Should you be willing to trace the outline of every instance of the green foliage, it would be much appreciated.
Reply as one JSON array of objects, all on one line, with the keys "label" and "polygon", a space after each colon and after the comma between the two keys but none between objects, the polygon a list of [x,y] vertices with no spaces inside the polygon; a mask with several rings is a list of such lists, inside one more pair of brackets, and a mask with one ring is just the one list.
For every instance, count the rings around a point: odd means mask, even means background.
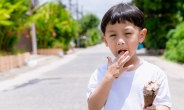
[{"label": "green foliage", "polygon": [[5,54],[5,52],[4,51],[0,51],[0,56],[4,56]]},{"label": "green foliage", "polygon": [[57,41],[55,43],[54,41],[53,48],[63,48],[63,46],[61,42]]},{"label": "green foliage", "polygon": [[81,36],[85,36],[88,38],[84,39],[81,37],[80,42],[81,47],[91,46],[99,43],[100,41],[101,43],[100,35],[100,31],[98,30],[98,26],[100,22],[99,18],[94,14],[90,13],[88,13],[79,20],[79,35]]},{"label": "green foliage", "polygon": [[29,1],[22,0],[16,1],[18,0],[0,0],[0,50],[6,52],[12,51],[13,49],[13,48],[19,40],[19,37],[22,32],[23,28],[24,30],[24,25],[26,17],[25,13],[26,13],[29,7]]},{"label": "green foliage", "polygon": [[146,38],[144,44],[145,42],[145,46],[149,49],[153,48],[154,49],[163,49],[166,47],[167,37],[166,38],[168,30],[175,28],[176,25],[182,20],[181,15],[179,13],[183,12],[184,7],[180,4],[184,4],[182,0],[160,0],[151,0],[153,1],[145,0],[133,0],[133,3],[142,10],[145,16],[145,26],[148,30]]},{"label": "green foliage", "polygon": [[184,62],[184,32],[183,34],[184,30],[184,22],[181,22],[183,23],[179,24],[175,30],[171,30],[168,34],[168,38],[169,36],[170,38],[167,43],[166,48],[166,52],[164,54],[165,58],[172,61],[177,62]]},{"label": "green foliage", "polygon": [[69,42],[70,44],[71,40],[77,36],[77,22],[71,19],[70,19],[66,22],[61,22],[61,25],[56,25],[57,35],[56,37],[59,41],[60,42],[64,45],[62,46],[65,51],[68,50]]},{"label": "green foliage", "polygon": [[66,50],[68,49],[68,46],[71,40],[77,36],[77,24],[75,20],[70,17],[70,14],[60,3],[56,2],[48,2],[44,4],[36,9],[34,10],[37,10],[35,14],[30,18],[36,25],[37,34],[37,38],[38,48],[51,48],[54,46],[55,42],[60,42],[63,46],[64,44],[63,49]]},{"label": "green foliage", "polygon": [[88,36],[87,39],[88,37],[86,45],[89,46],[95,45],[101,43],[102,40],[100,36],[100,32],[97,28],[93,28],[93,29],[88,30],[86,36]]},{"label": "green foliage", "polygon": [[79,29],[81,35],[84,34],[86,34],[87,30],[90,29],[97,28],[100,22],[99,18],[94,14],[90,13],[87,14],[80,19],[79,22],[79,27],[80,31]]},{"label": "green foliage", "polygon": [[24,48],[20,48],[22,49],[14,49],[10,52],[14,55],[18,55],[16,54],[24,53],[25,52]]}]

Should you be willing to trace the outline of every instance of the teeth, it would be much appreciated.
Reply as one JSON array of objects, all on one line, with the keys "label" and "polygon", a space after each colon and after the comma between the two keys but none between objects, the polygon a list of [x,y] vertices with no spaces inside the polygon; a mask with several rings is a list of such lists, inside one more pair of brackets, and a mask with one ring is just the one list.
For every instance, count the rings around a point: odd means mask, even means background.
[{"label": "teeth", "polygon": [[119,49],[118,54],[123,54],[128,50],[120,50]]},{"label": "teeth", "polygon": [[122,50],[121,50],[117,53],[122,54],[125,52]]},{"label": "teeth", "polygon": [[124,54],[126,52],[122,51],[121,50],[120,54]]}]

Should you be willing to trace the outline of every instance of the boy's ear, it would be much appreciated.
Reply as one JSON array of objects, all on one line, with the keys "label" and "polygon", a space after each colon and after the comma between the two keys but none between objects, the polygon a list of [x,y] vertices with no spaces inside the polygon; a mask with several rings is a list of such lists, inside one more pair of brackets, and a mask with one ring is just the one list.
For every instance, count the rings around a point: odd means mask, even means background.
[{"label": "boy's ear", "polygon": [[146,28],[145,28],[141,30],[139,39],[139,43],[142,43],[144,40],[146,36],[147,30]]},{"label": "boy's ear", "polygon": [[103,33],[102,38],[104,41],[106,46],[108,46],[108,45],[105,35]]}]

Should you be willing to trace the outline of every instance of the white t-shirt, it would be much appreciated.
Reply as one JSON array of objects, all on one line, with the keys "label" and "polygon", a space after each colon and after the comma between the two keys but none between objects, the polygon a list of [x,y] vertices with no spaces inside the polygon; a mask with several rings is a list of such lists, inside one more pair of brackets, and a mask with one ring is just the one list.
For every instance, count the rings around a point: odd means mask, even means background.
[{"label": "white t-shirt", "polygon": [[[149,81],[154,79],[158,79],[161,83],[158,93],[153,103],[155,105],[165,105],[169,107],[171,107],[171,101],[167,78],[164,72],[158,67],[142,59],[142,63],[141,66],[137,69],[132,71],[128,71],[124,73],[117,79],[113,82],[112,86],[110,91],[105,105],[104,106],[104,110],[142,110],[141,105],[142,104],[144,103],[143,90],[144,85]],[[99,66],[92,75],[89,81],[88,87],[87,90],[87,98],[89,98],[90,94],[93,92],[100,82],[106,73],[107,67],[107,63],[103,65]]]}]

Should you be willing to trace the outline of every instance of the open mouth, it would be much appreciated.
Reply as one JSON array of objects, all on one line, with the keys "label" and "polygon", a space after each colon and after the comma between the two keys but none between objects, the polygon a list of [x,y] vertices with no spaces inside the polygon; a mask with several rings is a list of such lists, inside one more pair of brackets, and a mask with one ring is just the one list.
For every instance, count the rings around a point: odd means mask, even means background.
[{"label": "open mouth", "polygon": [[118,50],[118,54],[123,54],[128,50]]}]

